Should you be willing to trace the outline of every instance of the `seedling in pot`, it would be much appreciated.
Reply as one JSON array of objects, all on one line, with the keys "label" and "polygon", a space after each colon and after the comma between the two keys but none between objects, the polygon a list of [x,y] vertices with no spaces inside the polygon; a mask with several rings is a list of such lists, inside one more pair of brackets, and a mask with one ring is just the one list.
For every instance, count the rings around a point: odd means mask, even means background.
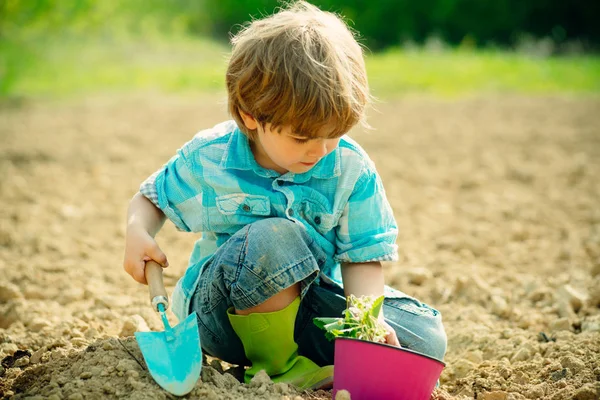
[{"label": "seedling in pot", "polygon": [[364,296],[358,297],[351,295],[347,298],[348,306],[341,318],[314,318],[313,322],[320,328],[326,331],[325,335],[328,340],[333,340],[339,337],[354,338],[374,342],[379,342],[384,343],[387,335],[387,331],[380,321],[379,316],[383,305],[384,297]]},{"label": "seedling in pot", "polygon": [[386,344],[387,329],[383,325],[380,315],[384,299],[383,296],[376,298],[369,296],[359,297],[349,296],[347,307],[341,318],[314,318],[314,324],[325,330],[326,337],[330,340],[335,339],[334,362],[334,376],[333,399],[339,393],[343,394],[350,393],[353,400],[377,399],[396,400],[429,400],[444,367],[443,362],[415,351]]}]

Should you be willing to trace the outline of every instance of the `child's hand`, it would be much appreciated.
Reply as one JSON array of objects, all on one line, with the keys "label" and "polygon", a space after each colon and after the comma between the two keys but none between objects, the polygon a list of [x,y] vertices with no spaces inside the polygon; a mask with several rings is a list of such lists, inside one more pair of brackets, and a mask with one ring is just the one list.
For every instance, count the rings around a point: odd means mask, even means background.
[{"label": "child's hand", "polygon": [[155,240],[144,229],[130,225],[127,230],[125,252],[123,265],[126,272],[132,276],[139,283],[147,284],[145,276],[145,265],[146,261],[153,260],[164,267],[168,267],[168,261],[166,256],[159,247]]},{"label": "child's hand", "polygon": [[388,333],[385,339],[387,344],[394,346],[401,347],[395,331],[388,323],[382,320],[380,322],[382,326],[386,329]]}]

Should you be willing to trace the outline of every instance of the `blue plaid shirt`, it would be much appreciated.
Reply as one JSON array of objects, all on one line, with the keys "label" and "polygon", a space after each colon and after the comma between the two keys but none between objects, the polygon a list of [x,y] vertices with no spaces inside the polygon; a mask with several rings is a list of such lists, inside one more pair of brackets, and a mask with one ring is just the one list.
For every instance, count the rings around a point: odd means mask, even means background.
[{"label": "blue plaid shirt", "polygon": [[380,178],[373,163],[363,149],[347,136],[342,137],[337,148],[321,160],[310,170],[302,174],[288,173],[282,175],[262,167],[255,161],[247,138],[232,120],[199,133],[187,143],[159,170],[142,183],[139,191],[157,206],[182,231],[202,233],[193,250],[187,270],[178,283],[173,294],[173,311],[180,320],[188,315],[190,299],[196,288],[203,265],[224,242],[241,228],[262,218],[281,217],[302,224],[329,256],[321,270],[320,279],[342,286],[340,263],[355,263],[373,261],[392,261],[397,259],[397,226]]}]

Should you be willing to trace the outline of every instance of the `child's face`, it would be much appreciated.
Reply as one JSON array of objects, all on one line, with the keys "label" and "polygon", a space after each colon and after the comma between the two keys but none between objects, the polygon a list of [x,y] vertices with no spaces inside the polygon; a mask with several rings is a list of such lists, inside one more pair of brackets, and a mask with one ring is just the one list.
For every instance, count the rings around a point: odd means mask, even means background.
[{"label": "child's face", "polygon": [[265,124],[264,127],[254,121],[247,123],[247,119],[242,115],[244,121],[249,129],[257,129],[257,138],[252,149],[255,158],[259,165],[265,168],[274,170],[282,174],[288,172],[299,173],[303,173],[308,171],[312,168],[324,157],[333,151],[338,145],[341,138],[327,138],[326,127],[323,131],[323,138],[308,139],[294,134],[289,126],[281,127],[281,130],[275,129],[271,129],[271,124]]}]

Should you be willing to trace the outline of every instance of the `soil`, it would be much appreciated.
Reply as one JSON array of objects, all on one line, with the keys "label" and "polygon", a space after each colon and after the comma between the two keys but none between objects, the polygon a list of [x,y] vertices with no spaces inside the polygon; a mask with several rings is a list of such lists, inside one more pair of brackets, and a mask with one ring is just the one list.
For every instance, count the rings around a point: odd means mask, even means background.
[{"label": "soil", "polygon": [[[600,391],[600,112],[599,97],[525,97],[497,96],[456,100],[410,97],[380,103],[371,115],[372,132],[352,132],[376,162],[399,223],[400,262],[385,264],[388,283],[441,310],[450,342],[437,399],[598,399]],[[91,98],[77,101],[26,100],[0,103],[0,380],[0,397],[22,399],[173,398],[151,380],[132,334],[138,330],[163,330],[159,319],[150,307],[146,287],[135,283],[122,269],[126,207],[140,182],[171,156],[193,133],[227,118],[223,96],[170,96],[148,94],[141,96]],[[331,391],[299,393],[285,384],[270,384],[264,377],[246,386],[238,382],[240,370],[208,358],[200,381],[188,397],[215,399],[330,399]],[[169,291],[183,272],[196,235],[179,233],[168,223],[157,238],[172,265],[164,273]]]}]

